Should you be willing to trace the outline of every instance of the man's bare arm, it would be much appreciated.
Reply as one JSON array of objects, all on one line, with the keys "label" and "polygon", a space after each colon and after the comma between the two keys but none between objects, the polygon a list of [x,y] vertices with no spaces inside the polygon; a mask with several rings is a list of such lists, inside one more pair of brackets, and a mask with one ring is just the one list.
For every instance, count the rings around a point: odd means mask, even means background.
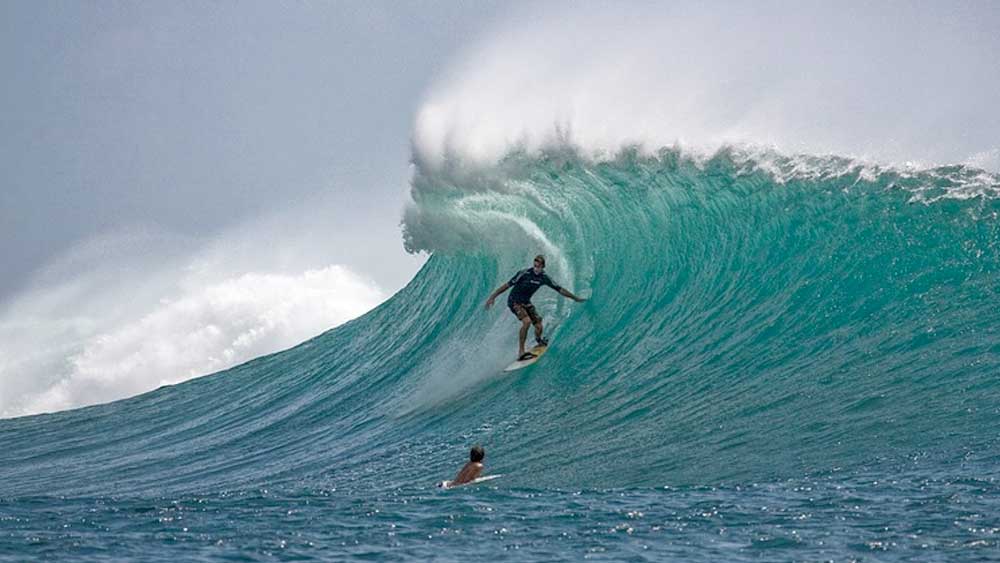
[{"label": "man's bare arm", "polygon": [[560,294],[575,301],[579,302],[583,302],[587,300],[586,298],[581,298],[575,295],[564,288],[561,288],[559,291]]},{"label": "man's bare arm", "polygon": [[488,298],[485,305],[486,309],[491,308],[493,304],[496,297],[506,291],[510,288],[510,284],[505,282],[505,283],[495,290]]}]

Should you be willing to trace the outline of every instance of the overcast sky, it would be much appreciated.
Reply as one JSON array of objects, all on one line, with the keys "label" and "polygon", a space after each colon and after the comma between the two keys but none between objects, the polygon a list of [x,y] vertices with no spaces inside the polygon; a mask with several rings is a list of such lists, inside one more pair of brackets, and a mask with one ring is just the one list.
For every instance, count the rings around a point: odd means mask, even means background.
[{"label": "overcast sky", "polygon": [[[360,213],[372,215],[369,227],[376,236],[399,240],[398,209],[406,189],[412,119],[423,91],[456,51],[491,24],[501,6],[491,2],[38,2],[33,0],[0,2],[0,225],[0,301],[28,283],[29,275],[77,242],[123,229],[158,229],[185,237],[210,237],[226,227],[285,206],[305,203],[320,194],[330,197],[352,195]],[[385,269],[369,273],[386,285],[398,285],[401,276]]]}]

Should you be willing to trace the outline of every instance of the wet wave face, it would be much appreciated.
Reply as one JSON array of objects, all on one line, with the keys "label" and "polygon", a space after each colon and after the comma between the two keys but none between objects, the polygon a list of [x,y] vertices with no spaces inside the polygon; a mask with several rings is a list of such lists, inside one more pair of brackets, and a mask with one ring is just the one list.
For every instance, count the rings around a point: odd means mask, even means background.
[{"label": "wet wave face", "polygon": [[[988,429],[997,415],[997,314],[998,266],[997,177],[959,166],[909,172],[869,166],[844,159],[795,157],[723,151],[701,161],[667,149],[652,157],[626,151],[611,161],[591,162],[562,151],[535,158],[514,154],[489,171],[454,170],[416,179],[416,204],[407,216],[407,244],[437,251],[434,266],[455,262],[447,284],[464,290],[463,273],[497,281],[541,251],[550,255],[550,275],[592,299],[584,305],[573,305],[551,294],[538,294],[556,345],[518,388],[528,425],[515,432],[520,468],[538,468],[526,481],[551,485],[621,487],[769,478],[863,462],[879,456],[903,456],[971,450],[997,439]],[[473,304],[458,316],[486,323],[471,333],[493,336],[474,346],[512,349],[512,321],[505,315],[482,315]],[[497,401],[508,411],[516,408],[499,395],[486,399],[482,409]],[[493,382],[472,395],[482,395],[507,382]]]}]

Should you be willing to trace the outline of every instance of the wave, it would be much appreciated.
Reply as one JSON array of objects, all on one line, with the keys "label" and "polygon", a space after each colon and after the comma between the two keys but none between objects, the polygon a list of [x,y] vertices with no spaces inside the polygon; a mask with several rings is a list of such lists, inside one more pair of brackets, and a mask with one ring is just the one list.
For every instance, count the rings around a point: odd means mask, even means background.
[{"label": "wave", "polygon": [[[593,160],[567,147],[538,154],[516,151],[490,167],[459,161],[417,169],[403,228],[407,249],[434,253],[405,289],[371,312],[301,345],[217,374],[117,403],[0,423],[0,439],[11,446],[0,457],[11,492],[171,491],[319,480],[358,491],[433,482],[453,471],[453,455],[473,441],[485,443],[491,468],[513,486],[626,487],[771,479],[886,461],[960,460],[971,452],[997,456],[996,436],[983,431],[995,421],[1000,388],[994,376],[1000,366],[1000,244],[1000,177],[965,166],[901,170],[834,157],[787,156],[727,149],[705,158],[666,148],[653,156],[627,149],[609,160]],[[516,377],[499,373],[516,351],[515,320],[501,307],[483,310],[487,294],[539,251],[548,255],[550,276],[591,301],[575,305],[545,290],[535,296],[554,344],[544,360]]]}]

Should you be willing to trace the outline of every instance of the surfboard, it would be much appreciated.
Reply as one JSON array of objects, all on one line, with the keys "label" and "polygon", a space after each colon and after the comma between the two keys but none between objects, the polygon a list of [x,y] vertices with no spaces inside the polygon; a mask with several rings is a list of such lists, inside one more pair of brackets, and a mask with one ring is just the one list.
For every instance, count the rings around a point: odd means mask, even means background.
[{"label": "surfboard", "polygon": [[529,366],[538,361],[547,350],[547,346],[539,345],[532,348],[528,351],[535,355],[534,357],[529,359],[516,361],[507,366],[503,371],[508,372],[518,370]]},{"label": "surfboard", "polygon": [[[494,474],[480,477],[462,485],[456,485],[456,487],[461,486],[472,485],[481,483],[492,480],[498,478],[502,476],[502,474]],[[451,488],[451,480],[445,480],[437,484],[437,488]]]}]

